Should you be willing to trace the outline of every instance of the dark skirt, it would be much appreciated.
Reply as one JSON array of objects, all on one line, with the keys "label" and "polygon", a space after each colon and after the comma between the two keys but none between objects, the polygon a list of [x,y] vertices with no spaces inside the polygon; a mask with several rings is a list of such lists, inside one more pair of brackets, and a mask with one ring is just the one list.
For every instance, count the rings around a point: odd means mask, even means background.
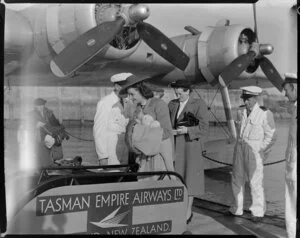
[{"label": "dark skirt", "polygon": [[186,142],[184,135],[179,135],[175,137],[175,172],[179,173],[183,178],[186,184],[189,196],[196,196],[203,195],[205,191],[204,190],[204,166],[200,141],[195,140],[190,142]]}]

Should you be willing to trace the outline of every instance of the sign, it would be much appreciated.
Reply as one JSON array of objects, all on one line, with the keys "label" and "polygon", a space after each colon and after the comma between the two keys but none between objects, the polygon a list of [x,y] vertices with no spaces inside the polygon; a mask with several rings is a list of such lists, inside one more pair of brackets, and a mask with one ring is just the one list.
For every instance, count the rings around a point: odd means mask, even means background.
[{"label": "sign", "polygon": [[[185,216],[187,204],[187,195],[186,188],[178,181],[167,180],[157,181],[129,182],[114,184],[106,184],[88,185],[68,186],[56,188],[47,191],[32,200],[24,209],[23,213],[26,213],[26,207],[31,207],[28,212],[27,216],[32,216],[32,209],[34,209],[34,218],[28,218],[28,222],[33,219],[31,230],[29,233],[41,233],[57,231],[64,234],[73,233],[106,234],[116,235],[119,234],[132,234],[136,235],[151,234],[172,234],[176,229],[185,227]],[[35,228],[34,224],[41,224],[42,228]],[[47,219],[47,230],[44,224]],[[63,225],[57,221],[64,221]],[[25,217],[24,214],[19,217]],[[23,231],[19,233],[28,233]]]}]

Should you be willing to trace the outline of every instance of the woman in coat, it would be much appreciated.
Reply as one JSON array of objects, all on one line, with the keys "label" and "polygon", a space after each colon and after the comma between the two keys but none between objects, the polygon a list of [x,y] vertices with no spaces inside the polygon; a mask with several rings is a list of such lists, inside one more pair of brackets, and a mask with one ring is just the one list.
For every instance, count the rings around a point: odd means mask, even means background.
[{"label": "woman in coat", "polygon": [[137,106],[135,114],[137,119],[138,115],[144,115],[151,116],[154,121],[158,121],[160,127],[163,129],[162,140],[159,151],[159,153],[163,159],[165,168],[170,171],[174,171],[173,162],[173,152],[172,133],[172,129],[168,107],[166,103],[161,99],[153,97],[153,91],[143,82],[146,78],[139,78],[133,75],[128,78],[126,84],[121,88],[123,89],[119,92],[123,94],[127,92],[128,96]]},{"label": "woman in coat", "polygon": [[191,84],[186,80],[179,80],[170,84],[175,90],[176,95],[178,98],[169,102],[169,107],[174,136],[175,146],[175,172],[179,173],[184,179],[187,186],[189,198],[187,216],[187,224],[191,221],[193,215],[192,211],[193,197],[201,195],[204,193],[204,172],[202,156],[203,146],[207,139],[209,123],[208,122],[208,111],[205,102],[201,99],[197,99],[190,97],[191,91]]}]

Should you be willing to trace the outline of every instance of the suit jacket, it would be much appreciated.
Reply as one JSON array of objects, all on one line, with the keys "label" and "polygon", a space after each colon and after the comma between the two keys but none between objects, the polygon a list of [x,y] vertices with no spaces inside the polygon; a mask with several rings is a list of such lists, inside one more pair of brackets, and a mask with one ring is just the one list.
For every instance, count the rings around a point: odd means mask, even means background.
[{"label": "suit jacket", "polygon": [[190,127],[188,127],[188,135],[190,139],[191,140],[200,139],[201,137],[201,142],[203,143],[207,140],[209,123],[208,118],[208,110],[206,105],[204,101],[201,99],[192,98],[190,97],[184,108],[177,119],[176,120],[178,110],[180,105],[180,103],[178,99],[173,100],[169,102],[169,108],[172,126],[174,128],[176,128],[176,123],[182,121],[185,113],[190,112],[199,120],[199,125]]}]

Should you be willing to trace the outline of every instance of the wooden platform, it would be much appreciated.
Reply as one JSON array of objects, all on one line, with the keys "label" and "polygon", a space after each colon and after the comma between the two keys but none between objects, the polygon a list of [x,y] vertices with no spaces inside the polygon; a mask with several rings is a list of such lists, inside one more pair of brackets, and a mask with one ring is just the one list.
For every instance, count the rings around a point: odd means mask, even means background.
[{"label": "wooden platform", "polygon": [[223,212],[227,211],[228,207],[223,205],[199,199],[195,199],[193,209],[194,215],[191,223],[187,226],[187,230],[194,235],[254,235],[254,237],[269,238],[273,238],[277,237],[282,238],[286,237],[286,233],[285,229],[284,220],[280,218],[265,216],[262,222],[258,223],[255,223],[250,220],[250,214],[247,210],[242,217],[233,217],[225,216]]}]

